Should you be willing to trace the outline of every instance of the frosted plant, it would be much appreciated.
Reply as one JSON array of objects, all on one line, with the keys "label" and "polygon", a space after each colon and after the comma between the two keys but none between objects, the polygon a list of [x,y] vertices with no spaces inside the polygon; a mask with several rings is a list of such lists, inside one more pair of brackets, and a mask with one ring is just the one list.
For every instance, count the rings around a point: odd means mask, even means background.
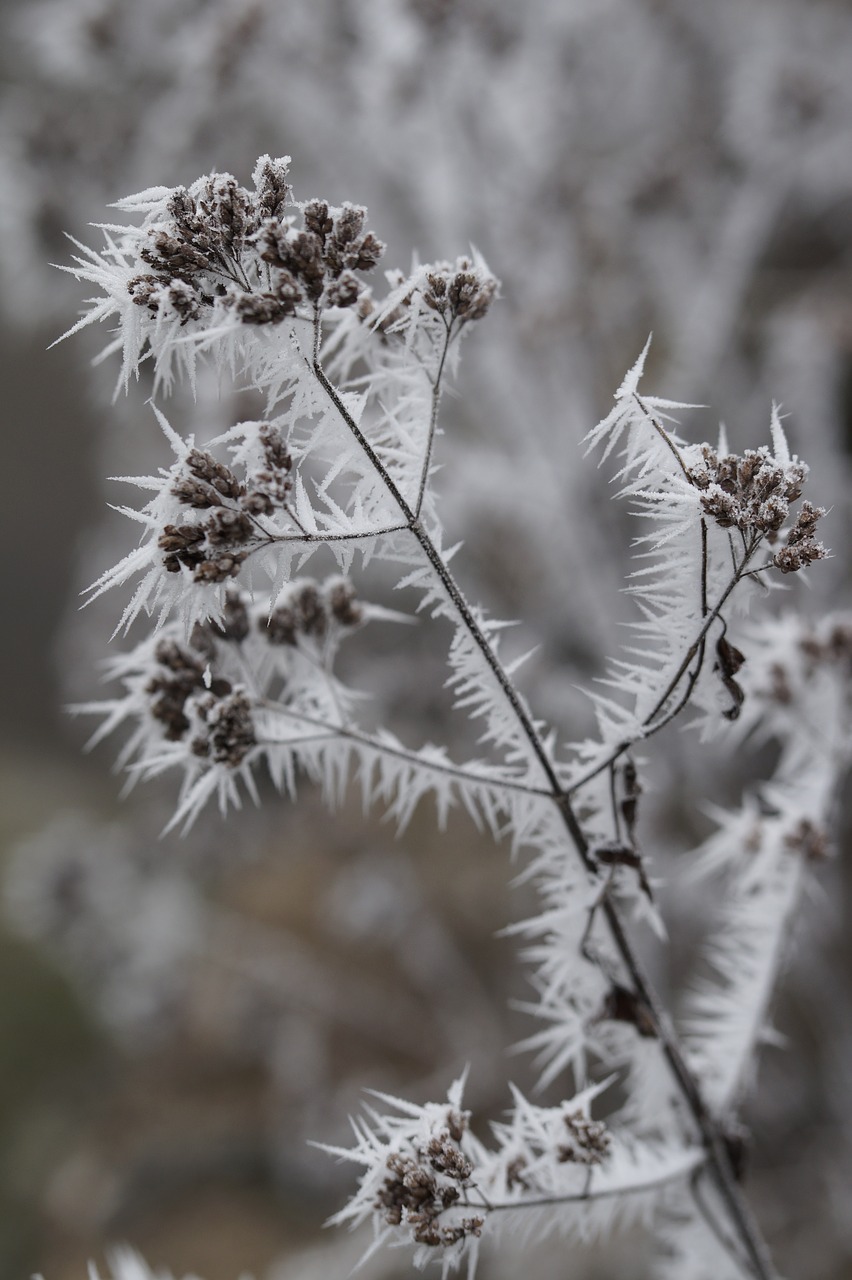
[{"label": "frosted plant", "polygon": [[[238,423],[200,448],[157,408],[154,413],[174,459],[156,474],[130,480],[151,496],[143,507],[122,509],[143,528],[138,548],[94,583],[93,595],[134,583],[118,631],[152,619],[146,636],[110,664],[120,693],[79,709],[101,719],[96,738],[125,728],[121,759],[136,780],[175,770],[182,781],[174,821],[186,827],[213,798],[224,808],[257,795],[258,772],[291,794],[302,776],[316,781],[333,803],[351,782],[404,826],[421,800],[432,799],[440,821],[455,804],[512,847],[541,896],[541,911],[518,926],[536,995],[532,1036],[543,1083],[566,1095],[555,1105],[536,1105],[517,1091],[489,1146],[472,1130],[459,1079],[442,1102],[418,1106],[382,1096],[355,1124],[355,1147],[333,1151],[362,1169],[357,1192],[337,1221],[373,1224],[373,1245],[409,1244],[416,1264],[475,1267],[479,1244],[508,1220],[581,1240],[648,1222],[661,1244],[661,1269],[677,1264],[680,1275],[724,1274],[692,1236],[709,1237],[731,1275],[776,1275],[741,1190],[734,1108],[764,1016],[802,866],[821,852],[833,781],[848,757],[848,723],[838,710],[822,752],[807,750],[794,699],[830,699],[849,647],[843,624],[809,634],[737,621],[755,600],[827,554],[816,533],[824,511],[802,497],[808,468],[790,453],[777,409],[770,419],[771,444],[742,452],[685,441],[671,415],[682,407],[640,391],[645,352],[620,385],[612,411],[587,437],[603,464],[614,458],[621,496],[642,523],[629,590],[637,605],[633,643],[611,660],[594,698],[598,736],[575,744],[533,714],[514,678],[522,660],[502,656],[503,623],[466,600],[445,547],[434,487],[442,391],[457,365],[459,337],[489,312],[499,287],[479,254],[387,273],[383,292],[365,284],[384,252],[360,205],[294,200],[286,160],[263,156],[247,189],[228,174],[211,174],[187,188],[155,188],[118,202],[136,222],[106,225],[100,251],[81,247],[70,272],[96,289],[87,311],[71,332],[102,321],[118,322],[108,350],[121,354],[123,387],[149,365],[158,396],[211,362],[226,380],[264,398],[263,416]],[[682,713],[705,735],[759,730],[784,742],[777,779],[737,817],[726,817],[696,866],[727,874],[713,939],[716,980],[704,982],[679,1033],[645,970],[632,935],[645,922],[663,931],[641,825],[643,744]],[[478,732],[478,756],[464,759],[435,744],[414,746],[371,720],[362,695],[339,675],[338,653],[354,630],[399,622],[400,615],[365,598],[375,563],[447,640],[447,688]]]},{"label": "frosted plant", "polygon": [[[521,14],[509,0],[429,4],[414,0],[291,0],[286,11],[269,0],[149,0],[143,11],[129,0],[52,0],[9,8],[10,87],[0,104],[1,255],[9,272],[0,296],[20,326],[24,294],[40,317],[69,314],[73,281],[58,279],[47,263],[66,260],[61,230],[80,228],[120,192],[243,162],[272,144],[282,121],[311,133],[300,146],[302,185],[343,198],[369,173],[370,207],[387,241],[435,255],[473,240],[500,269],[506,301],[489,319],[489,341],[469,345],[464,364],[464,400],[446,404],[445,420],[465,423],[443,441],[442,512],[450,541],[466,540],[465,582],[501,616],[525,618],[541,646],[525,677],[535,703],[576,724],[584,708],[563,671],[567,654],[581,665],[584,682],[622,607],[615,507],[599,519],[606,483],[577,464],[573,443],[651,329],[658,387],[712,404],[737,426],[759,420],[771,394],[779,395],[808,430],[807,453],[824,505],[838,504],[845,484],[840,427],[848,291],[843,290],[848,165],[850,15],[839,5],[678,0],[667,7],[615,0],[603,6],[536,0]],[[110,438],[107,472],[150,470],[153,445],[139,430]],[[91,611],[75,624],[97,651],[103,616]],[[818,600],[837,588],[838,562],[813,582]],[[523,195],[523,217],[505,195],[506,172]],[[389,689],[397,664],[384,664],[384,689],[401,705],[405,688]],[[199,441],[222,429],[211,412],[205,430],[194,424]],[[144,412],[137,398],[120,410],[137,421]],[[140,460],[115,462],[117,447],[136,450]],[[495,509],[493,494],[503,488],[515,499]],[[492,552],[499,543],[503,562],[496,574]]]}]

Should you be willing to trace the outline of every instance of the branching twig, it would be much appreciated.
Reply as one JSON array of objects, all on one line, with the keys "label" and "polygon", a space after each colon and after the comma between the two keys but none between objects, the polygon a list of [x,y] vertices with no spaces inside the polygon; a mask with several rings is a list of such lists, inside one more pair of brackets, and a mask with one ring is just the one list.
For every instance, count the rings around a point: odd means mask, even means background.
[{"label": "branching twig", "polygon": [[[616,905],[607,896],[602,907],[614,941],[638,996],[646,1007],[668,1063],[700,1133],[719,1189],[747,1252],[756,1276],[763,1280],[773,1280],[776,1274],[767,1250],[738,1185],[718,1127],[705,1104],[698,1085],[685,1060],[670,1019],[639,960]],[[317,379],[374,467],[407,521],[444,590],[458,612],[461,621],[484,658],[508,702],[550,788],[551,794],[586,870],[594,872],[589,842],[538,732],[493,649],[470,610],[450,570],[356,422],[349,413],[316,358],[313,366]],[[675,677],[651,714],[651,719],[666,702],[696,654],[702,641],[739,580],[739,572],[750,558],[747,554],[705,621]],[[614,758],[633,744],[626,744]]]}]

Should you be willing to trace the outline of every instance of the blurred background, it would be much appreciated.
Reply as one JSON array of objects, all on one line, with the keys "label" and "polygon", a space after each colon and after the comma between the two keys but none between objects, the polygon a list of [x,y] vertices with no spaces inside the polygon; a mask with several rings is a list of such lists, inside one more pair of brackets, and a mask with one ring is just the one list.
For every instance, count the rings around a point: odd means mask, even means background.
[{"label": "blurred background", "polygon": [[[480,249],[503,284],[501,302],[466,344],[457,393],[445,402],[442,506],[466,589],[499,616],[523,618],[518,649],[541,645],[524,678],[533,705],[575,739],[590,729],[590,709],[578,690],[619,646],[630,531],[607,483],[578,447],[653,330],[647,385],[657,394],[711,406],[690,413],[688,432],[712,440],[722,418],[736,448],[766,441],[772,399],[782,403],[793,448],[811,464],[813,500],[832,508],[824,536],[837,553],[787,599],[813,618],[848,605],[852,396],[852,4],[841,0],[335,0],[7,0],[0,10],[0,271],[5,458],[0,795],[0,1276],[73,1280],[110,1242],[129,1241],[155,1264],[217,1280],[324,1280],[349,1274],[360,1244],[319,1228],[345,1197],[351,1175],[305,1144],[341,1141],[366,1085],[423,1099],[439,1095],[465,1062],[472,1062],[471,1104],[486,1117],[506,1106],[506,1076],[529,1088],[532,1068],[505,1049],[529,1029],[507,1002],[529,994],[510,942],[495,933],[531,905],[509,886],[509,859],[459,818],[439,837],[429,812],[418,813],[404,841],[353,803],[331,816],[307,787],[296,806],[269,795],[260,811],[202,820],[188,837],[160,837],[175,794],[167,783],[120,800],[109,747],[84,756],[85,729],[61,708],[94,692],[119,599],[77,613],[78,592],[127,548],[131,534],[106,509],[127,496],[104,476],[141,472],[164,461],[141,387],[112,403],[116,364],[91,365],[107,335],[90,333],[46,351],[80,312],[81,288],[48,264],[69,261],[67,234],[94,244],[110,201],[153,184],[186,183],[216,167],[247,182],[258,153],[290,154],[296,196],[366,203],[389,266]],[[753,1200],[787,1272],[814,1280],[852,1278],[852,959],[847,807],[839,816],[838,859],[819,871],[775,1013],[790,1048],[768,1050],[747,1116],[755,1132]],[[644,836],[662,878],[707,831],[706,801],[733,803],[772,758],[732,761],[675,733],[654,747]],[[415,741],[454,739],[440,709],[441,653],[428,640],[392,637],[352,655],[352,669]],[[645,1277],[641,1240],[579,1258],[551,1245],[523,1259],[528,1277]],[[168,406],[176,426],[212,436],[241,411],[204,383],[197,400]],[[664,987],[688,966],[698,912],[688,901],[671,919],[672,948],[652,959]],[[516,1257],[487,1256],[482,1280],[515,1276]],[[368,1274],[390,1280],[410,1273],[393,1253]]]}]

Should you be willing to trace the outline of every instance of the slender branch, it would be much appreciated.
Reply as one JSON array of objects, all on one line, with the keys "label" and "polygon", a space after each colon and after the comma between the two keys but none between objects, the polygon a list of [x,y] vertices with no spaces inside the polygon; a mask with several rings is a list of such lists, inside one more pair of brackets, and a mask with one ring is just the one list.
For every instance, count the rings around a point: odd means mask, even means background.
[{"label": "slender branch", "polygon": [[419,488],[414,510],[419,519],[421,513],[428,479],[440,405],[443,373],[448,352],[453,333],[453,324],[445,320],[446,332],[438,367],[432,387],[432,398],[428,437],[422,467]]},{"label": "slender branch", "polygon": [[292,521],[303,536],[307,536],[308,531],[304,527],[301,521],[292,510],[289,505],[285,505],[283,509],[285,513]]},{"label": "slender branch", "polygon": [[267,710],[320,730],[320,733],[291,740],[268,739],[264,745],[291,746],[295,748],[305,742],[327,740],[341,737],[385,755],[403,760],[421,769],[426,768],[472,784],[547,798],[551,796],[551,791],[507,778],[492,778],[456,764],[428,760],[402,746],[392,746],[357,730],[291,709],[274,700],[259,699],[258,704]]},{"label": "slender branch", "polygon": [[312,744],[318,742],[334,742],[340,736],[336,730],[324,729],[314,733],[307,733],[291,739],[265,738],[256,738],[257,745],[268,748],[285,746],[297,749],[307,744]]},{"label": "slender branch", "polygon": [[271,534],[261,529],[262,537],[259,536],[252,546],[247,547],[237,544],[233,546],[232,551],[240,552],[249,557],[271,546],[282,544],[304,544],[325,545],[331,543],[361,541],[406,531],[411,527],[408,523],[387,525],[374,529],[360,530],[349,533],[312,533],[304,532],[293,534]]},{"label": "slender branch", "polygon": [[[619,757],[639,740],[647,740],[671,721],[685,706],[699,676],[704,656],[707,635],[736,586],[746,576],[745,567],[762,540],[758,538],[747,549],[713,608],[708,610],[706,598],[706,565],[702,572],[702,606],[703,622],[692,643],[686,651],[680,664],[664,690],[642,722],[643,731],[640,736],[620,742],[608,756],[579,778],[574,780],[565,790],[566,795],[573,795],[588,783],[611,766]],[[661,720],[656,720],[688,670],[691,663],[698,655],[699,661],[690,676],[685,694],[674,709],[665,714]]]},{"label": "slender branch", "polygon": [[[701,1135],[718,1187],[759,1280],[774,1280],[776,1274],[767,1249],[739,1187],[724,1142],[682,1052],[672,1024],[633,947],[615,904],[608,897],[602,906],[614,941],[637,993],[647,1009],[667,1061]],[[449,568],[384,465],[324,373],[317,354],[312,365],[316,377],[343,420],[364,451],[402,513],[468,633],[482,655],[516,717],[521,730],[545,776],[552,795],[583,864],[591,874],[595,870],[588,841],[566,791],[562,787],[546,747],[512,683],[463,596]],[[661,701],[663,705],[691,662],[704,636],[739,579],[735,574],[707,619],[674,681]],[[318,349],[318,323],[315,327],[315,353]]]},{"label": "slender branch", "polygon": [[641,1194],[670,1184],[684,1178],[691,1170],[680,1169],[675,1172],[669,1172],[643,1182],[595,1190],[591,1184],[581,1192],[519,1200],[514,1202],[491,1202],[479,1204],[472,1202],[470,1206],[488,1212],[513,1212],[529,1209],[600,1200],[629,1195]]},{"label": "slender branch", "polygon": [[[490,1201],[479,1186],[471,1186],[470,1190],[474,1190],[481,1199],[474,1198],[465,1193],[463,1204],[466,1209],[473,1209],[487,1215],[493,1213],[517,1213],[525,1210],[574,1204],[587,1203],[626,1196],[646,1194],[681,1180],[689,1175],[693,1179],[703,1166],[694,1167],[661,1173],[644,1181],[594,1189],[593,1181],[594,1168],[589,1168],[586,1184],[582,1191],[557,1195],[532,1197],[511,1201]],[[440,1221],[442,1211],[435,1215],[434,1222]]]},{"label": "slender branch", "polygon": [[676,459],[681,470],[688,481],[693,484],[692,478],[684,462],[681,454],[671,437],[659,421],[651,412],[638,393],[634,391],[633,397],[647,419],[666,444]]},{"label": "slender branch", "polygon": [[332,542],[363,540],[387,535],[397,532],[402,532],[410,528],[407,523],[385,525],[379,528],[359,530],[343,533],[313,533],[305,532],[297,534],[275,535],[268,535],[268,542],[273,543],[288,543],[293,542],[326,544]]},{"label": "slender branch", "polygon": [[610,764],[610,800],[616,840],[621,840],[621,823],[617,799],[617,788],[615,766],[615,760]]},{"label": "slender branch", "polygon": [[763,565],[756,567],[745,572],[741,577],[755,577],[763,573],[776,567],[773,561],[770,561]]},{"label": "slender branch", "polygon": [[741,1251],[740,1242],[729,1237],[722,1224],[717,1220],[714,1212],[705,1198],[701,1184],[701,1175],[705,1170],[701,1166],[695,1170],[691,1181],[691,1189],[694,1201],[708,1228],[720,1245],[738,1264],[742,1265],[744,1261],[747,1266],[749,1261],[743,1258]]},{"label": "slender branch", "polygon": [[[642,737],[646,739],[659,731],[676,718],[688,704],[703,668],[706,651],[706,642],[707,634],[705,630],[698,641],[696,653],[697,661],[687,680],[682,696],[664,717],[653,724]],[[702,553],[701,574],[701,617],[707,619],[709,610],[707,596],[708,554],[708,535],[706,519],[701,518],[701,549]],[[650,717],[646,717],[646,725],[656,713],[652,712]]]},{"label": "slender branch", "polygon": [[663,709],[668,700],[674,692],[706,637],[710,627],[719,615],[732,592],[741,580],[745,566],[756,550],[759,540],[755,540],[745,552],[742,560],[723,591],[713,609],[705,613],[704,621],[693,643],[686,652],[675,674],[657,701],[653,709],[646,717],[644,723],[651,726],[655,718]]},{"label": "slender branch", "polygon": [[718,1124],[706,1105],[697,1083],[684,1057],[673,1026],[630,943],[619,915],[611,901],[607,900],[604,905],[607,918],[638,995],[645,1004],[667,1060],[700,1132],[719,1191],[746,1250],[755,1275],[761,1280],[776,1280],[777,1274],[762,1236],[740,1187]]}]

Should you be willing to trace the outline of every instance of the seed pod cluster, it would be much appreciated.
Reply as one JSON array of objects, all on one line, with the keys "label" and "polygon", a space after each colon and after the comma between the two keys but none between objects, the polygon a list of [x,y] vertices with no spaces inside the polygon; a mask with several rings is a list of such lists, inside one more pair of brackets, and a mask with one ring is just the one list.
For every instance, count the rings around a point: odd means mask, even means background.
[{"label": "seed pod cluster", "polygon": [[339,579],[321,586],[310,580],[294,584],[285,603],[278,606],[269,617],[258,619],[258,630],[274,645],[296,646],[300,637],[320,640],[325,636],[332,621],[342,628],[347,629],[357,626],[363,619],[363,608],[357,601],[354,589],[348,581]]},{"label": "seed pod cluster", "polygon": [[783,468],[771,458],[767,449],[747,450],[741,455],[730,454],[720,457],[709,445],[702,446],[703,462],[689,469],[689,479],[702,492],[701,503],[704,512],[723,528],[737,528],[744,532],[758,532],[769,536],[776,535],[787,519],[789,504],[800,497],[807,472],[805,466],[795,461]]},{"label": "seed pod cluster", "polygon": [[468,1236],[479,1237],[484,1220],[476,1215],[441,1225],[441,1215],[458,1203],[471,1184],[474,1166],[459,1146],[468,1119],[457,1112],[449,1112],[447,1127],[437,1132],[426,1142],[412,1148],[411,1154],[392,1152],[385,1163],[389,1172],[374,1204],[389,1225],[398,1226],[404,1224],[411,1228],[415,1243],[435,1247],[452,1245]]},{"label": "seed pod cluster", "polygon": [[159,640],[154,651],[155,669],[145,686],[148,710],[169,742],[187,741],[194,755],[214,763],[238,767],[256,741],[251,702],[246,691],[220,672],[233,670],[233,659],[228,657],[228,647],[263,642],[272,647],[298,646],[301,637],[322,641],[333,625],[341,629],[353,628],[362,620],[363,610],[349,581],[334,577],[323,584],[308,578],[292,583],[287,603],[270,614],[262,604],[253,604],[248,594],[232,588],[227,591],[219,619],[195,623],[187,644],[167,637]]},{"label": "seed pod cluster", "polygon": [[161,640],[154,651],[157,669],[146,686],[150,713],[161,725],[166,739],[174,742],[184,740],[192,728],[195,732],[190,745],[194,754],[233,767],[239,765],[256,741],[249,702],[244,692],[234,688],[231,682],[208,671],[204,656],[194,645],[188,648],[170,640]]},{"label": "seed pod cluster", "polygon": [[249,700],[243,691],[237,690],[227,696],[218,698],[212,695],[200,700],[197,707],[197,712],[202,731],[191,742],[194,755],[234,768],[238,766],[256,743],[256,739]]},{"label": "seed pod cluster", "polygon": [[183,325],[196,320],[219,299],[244,324],[258,326],[277,324],[296,314],[300,304],[349,307],[357,303],[365,288],[355,273],[372,271],[384,253],[384,245],[366,226],[366,209],[349,203],[335,210],[322,200],[312,200],[303,207],[303,226],[295,226],[287,163],[263,157],[256,168],[254,192],[242,187],[230,174],[212,174],[199,189],[176,188],[167,203],[165,220],[150,228],[138,256],[146,268],[130,279],[127,288],[134,303],[154,315],[170,309]]},{"label": "seed pod cluster", "polygon": [[795,572],[826,556],[827,552],[823,544],[816,539],[816,527],[820,518],[825,515],[825,508],[814,507],[809,501],[803,502],[795,523],[787,535],[785,545],[773,556],[773,564],[784,573]]},{"label": "seed pod cluster", "polygon": [[602,1122],[591,1120],[581,1110],[564,1114],[563,1118],[567,1132],[567,1140],[558,1148],[558,1159],[560,1163],[577,1163],[589,1166],[601,1163],[610,1149],[611,1141],[606,1125]]},{"label": "seed pod cluster", "polygon": [[193,448],[188,452],[181,471],[172,483],[171,494],[188,510],[209,512],[203,519],[166,524],[158,540],[166,570],[173,573],[191,569],[195,583],[218,584],[236,576],[251,550],[269,540],[271,536],[258,521],[258,517],[269,516],[284,507],[292,488],[292,458],[278,429],[270,423],[262,423],[259,432],[263,456],[261,467],[247,475],[245,483],[239,480],[232,469],[205,451]]},{"label": "seed pod cluster", "polygon": [[[702,510],[722,529],[739,529],[746,536],[764,536],[770,544],[775,544],[788,517],[791,504],[800,498],[808,469],[796,459],[783,466],[773,459],[766,448],[745,451],[742,455],[730,454],[720,457],[709,445],[702,446],[702,462],[687,471],[691,483],[700,490]],[[825,556],[825,549],[815,536],[816,524],[826,511],[804,501],[782,548],[774,555],[772,563],[784,573],[794,572]]]},{"label": "seed pod cluster", "polygon": [[322,301],[331,306],[346,307],[355,305],[364,287],[354,272],[368,272],[376,266],[384,251],[384,246],[371,231],[365,230],[366,209],[350,203],[334,211],[325,201],[315,200],[306,204],[303,209],[304,229],[298,229],[280,220],[267,220],[261,227],[257,240],[260,257],[274,272],[277,296],[286,297],[293,309],[301,302],[317,305]]},{"label": "seed pod cluster", "polygon": [[478,320],[484,317],[496,295],[497,289],[497,280],[467,257],[461,257],[454,263],[437,263],[427,271],[426,286],[423,290],[423,300],[429,308],[439,313],[451,322],[457,320],[462,322]]}]

